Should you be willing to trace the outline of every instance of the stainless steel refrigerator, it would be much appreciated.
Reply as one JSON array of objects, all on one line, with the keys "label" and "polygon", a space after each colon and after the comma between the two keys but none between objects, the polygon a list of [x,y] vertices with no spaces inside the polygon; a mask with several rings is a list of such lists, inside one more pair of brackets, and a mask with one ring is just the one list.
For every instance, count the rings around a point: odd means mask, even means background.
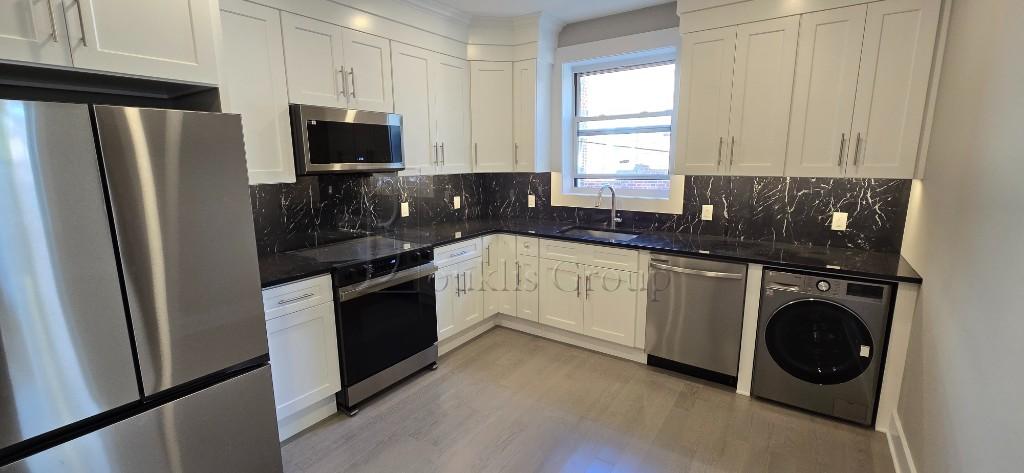
[{"label": "stainless steel refrigerator", "polygon": [[0,100],[0,472],[282,472],[240,121],[237,115],[130,108]]}]

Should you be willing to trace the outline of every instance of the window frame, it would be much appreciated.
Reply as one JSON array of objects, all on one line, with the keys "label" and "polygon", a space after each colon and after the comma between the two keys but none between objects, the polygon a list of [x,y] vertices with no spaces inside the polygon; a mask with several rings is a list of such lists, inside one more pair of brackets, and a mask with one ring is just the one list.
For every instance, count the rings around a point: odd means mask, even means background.
[{"label": "window frame", "polygon": [[[585,74],[604,71],[621,70],[661,64],[675,64],[677,78],[679,71],[678,54],[676,48],[660,48],[660,49],[622,54],[609,58],[599,58],[570,65],[567,72],[571,74],[567,81],[572,93],[570,125],[567,136],[570,155],[567,160],[568,169],[564,171],[565,180],[564,187],[571,193],[585,195],[596,194],[597,189],[578,187],[575,182],[579,179],[650,180],[667,180],[671,188],[674,165],[674,146],[676,106],[667,111],[595,117],[579,117],[579,78]],[[579,126],[581,122],[616,119],[656,117],[669,116],[670,148],[669,153],[668,174],[636,175],[625,176],[617,174],[578,174]],[[668,199],[672,189],[660,190],[616,189],[617,194],[624,196],[657,199]],[[678,85],[677,81],[673,85],[673,104],[677,105]],[[664,128],[663,126],[642,128]]]}]

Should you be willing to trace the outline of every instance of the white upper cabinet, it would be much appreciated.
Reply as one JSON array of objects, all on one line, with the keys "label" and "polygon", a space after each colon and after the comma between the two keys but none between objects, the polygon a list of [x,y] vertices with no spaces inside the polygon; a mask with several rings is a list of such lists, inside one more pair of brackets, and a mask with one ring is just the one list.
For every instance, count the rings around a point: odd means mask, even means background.
[{"label": "white upper cabinet", "polygon": [[211,18],[211,5],[208,0],[76,0],[65,3],[73,63],[75,67],[103,71],[209,84],[218,83]]},{"label": "white upper cabinet", "polygon": [[867,5],[861,5],[803,15],[801,19],[800,34],[786,165],[786,175],[800,177],[838,177],[843,175],[845,160],[849,153],[854,104],[861,59],[861,50]]},{"label": "white upper cabinet", "polygon": [[20,1],[4,1],[0,7],[0,59],[64,66],[71,66],[72,62],[64,17],[64,10],[61,0],[24,0]]},{"label": "white upper cabinet", "polygon": [[343,59],[342,50],[342,27],[285,12],[282,12],[283,40],[287,71],[289,100],[293,103],[333,107],[345,107],[348,81],[347,71],[342,68]]},{"label": "white upper cabinet", "polygon": [[342,50],[345,58],[342,65],[345,70],[347,83],[348,108],[393,113],[394,105],[392,93],[392,70],[390,44],[390,40],[349,29],[343,29],[342,40]]},{"label": "white upper cabinet", "polygon": [[472,61],[471,65],[472,109],[472,138],[475,169],[482,172],[514,171],[516,146],[514,141],[513,78],[513,62]]},{"label": "white upper cabinet", "polygon": [[800,18],[795,16],[742,25],[737,28],[736,56],[732,95],[728,144],[728,166],[730,174],[750,176],[782,176],[785,166],[786,148]]},{"label": "white upper cabinet", "polygon": [[724,173],[725,142],[728,135],[733,72],[737,27],[729,27],[683,35],[681,56],[682,60],[680,100],[678,105],[680,122],[677,138],[683,175],[711,175]]},{"label": "white upper cabinet", "polygon": [[250,184],[289,182],[295,182],[294,159],[292,149],[280,14],[277,10],[241,0],[220,0],[223,34],[223,53],[220,57],[224,111],[241,114]]},{"label": "white upper cabinet", "polygon": [[468,62],[457,58],[435,54],[431,76],[431,90],[434,94],[432,106],[432,117],[435,122],[437,153],[439,160],[438,172],[447,174],[468,173],[472,171],[470,148],[470,79]]},{"label": "white upper cabinet", "polygon": [[536,171],[537,147],[537,125],[538,121],[537,112],[537,86],[538,80],[536,59],[514,62],[513,68],[514,138],[514,170],[518,172],[532,172]]},{"label": "white upper cabinet", "polygon": [[430,76],[433,53],[422,49],[395,42],[391,47],[394,91],[394,112],[403,116],[403,147],[406,169],[403,173],[412,174],[431,174],[439,163],[434,153],[434,145],[437,141],[431,115],[432,94]]},{"label": "white upper cabinet", "polygon": [[853,116],[853,148],[846,174],[853,177],[894,178],[910,178],[914,176],[923,123],[939,14],[939,2],[903,0],[887,0],[868,4],[861,60],[860,74]]}]

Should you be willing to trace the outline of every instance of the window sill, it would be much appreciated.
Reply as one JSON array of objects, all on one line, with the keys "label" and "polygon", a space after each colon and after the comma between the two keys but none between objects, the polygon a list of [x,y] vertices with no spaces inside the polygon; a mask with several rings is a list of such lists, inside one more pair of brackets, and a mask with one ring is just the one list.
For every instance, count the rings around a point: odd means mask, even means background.
[{"label": "window sill", "polygon": [[[616,197],[617,210],[663,213],[679,215],[683,212],[684,176],[675,175],[671,177],[669,195],[664,198],[629,196],[620,195]],[[558,172],[552,172],[551,181],[551,197],[553,206],[572,207],[593,207],[595,199],[595,194],[587,193],[575,193],[568,189],[563,191],[563,175]],[[605,202],[609,199],[605,197]]]}]

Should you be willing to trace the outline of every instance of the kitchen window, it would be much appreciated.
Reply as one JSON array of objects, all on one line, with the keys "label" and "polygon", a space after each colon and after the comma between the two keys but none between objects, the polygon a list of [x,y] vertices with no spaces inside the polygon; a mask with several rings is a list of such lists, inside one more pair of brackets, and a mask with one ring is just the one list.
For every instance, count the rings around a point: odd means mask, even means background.
[{"label": "kitchen window", "polygon": [[570,178],[573,189],[578,192],[592,191],[609,184],[624,195],[663,198],[668,196],[670,188],[672,126],[676,80],[675,58],[673,54],[659,57],[644,56],[630,60],[617,59],[613,62],[595,63],[573,70],[573,91],[575,96],[572,121],[572,165]]}]

